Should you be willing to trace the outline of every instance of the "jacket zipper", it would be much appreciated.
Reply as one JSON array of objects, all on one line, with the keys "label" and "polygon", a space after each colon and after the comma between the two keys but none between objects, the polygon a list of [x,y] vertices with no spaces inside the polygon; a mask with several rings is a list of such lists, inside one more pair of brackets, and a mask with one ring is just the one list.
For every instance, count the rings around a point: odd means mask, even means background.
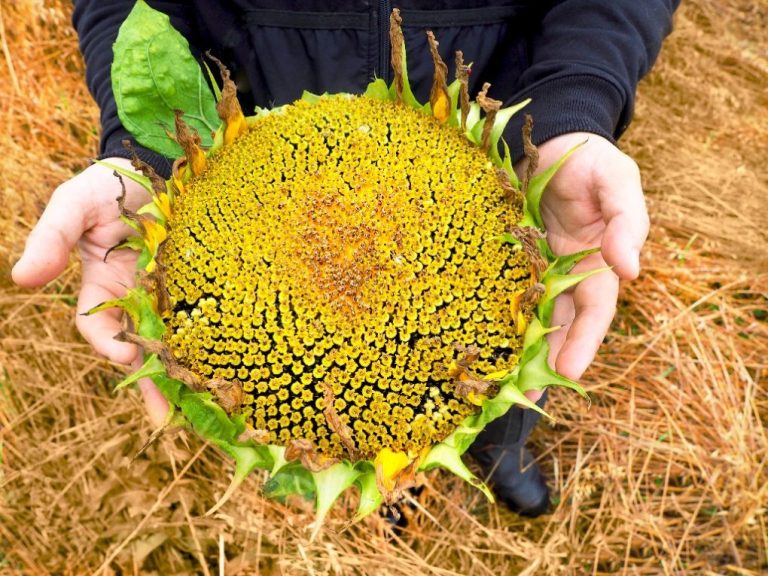
[{"label": "jacket zipper", "polygon": [[391,9],[391,2],[388,0],[379,0],[379,61],[378,72],[388,85],[391,81],[390,58],[390,49],[391,51],[389,32],[389,21]]}]

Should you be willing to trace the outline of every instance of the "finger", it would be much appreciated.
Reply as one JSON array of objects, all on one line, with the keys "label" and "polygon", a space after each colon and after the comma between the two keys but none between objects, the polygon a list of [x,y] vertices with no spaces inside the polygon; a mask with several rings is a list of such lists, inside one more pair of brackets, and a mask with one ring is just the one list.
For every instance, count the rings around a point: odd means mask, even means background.
[{"label": "finger", "polygon": [[[537,403],[544,394],[544,390],[529,390],[523,393],[529,401],[533,401],[531,402]],[[519,406],[523,409],[528,409],[528,406]]]},{"label": "finger", "polygon": [[573,301],[575,316],[556,361],[556,370],[564,376],[573,380],[578,380],[592,361],[609,328],[615,313],[619,284],[617,276],[610,271],[606,271],[589,278],[578,285],[573,292]]},{"label": "finger", "polygon": [[[147,378],[142,378],[137,382],[142,395],[147,413],[154,428],[159,429],[164,425],[168,414],[169,406],[167,401],[151,379]],[[142,359],[140,355],[130,364],[133,370],[138,370],[142,365]]]},{"label": "finger", "polygon": [[639,274],[640,268],[639,255],[648,233],[647,214],[639,222],[633,217],[623,214],[616,216],[610,220],[604,233],[601,248],[602,255],[606,262],[611,265],[618,276],[626,280],[634,280]]},{"label": "finger", "polygon": [[87,316],[82,314],[107,301],[122,297],[129,286],[133,285],[133,272],[136,258],[134,254],[126,252],[114,253],[107,263],[95,257],[88,247],[81,249],[82,257],[82,285],[78,300],[78,315],[76,319],[77,328],[96,351],[115,362],[127,364],[137,357],[138,351],[135,345],[115,340],[114,336],[123,329],[121,322],[122,312],[116,308],[103,311]]},{"label": "finger", "polygon": [[67,266],[70,253],[82,235],[90,226],[89,219],[91,210],[88,195],[77,193],[76,185],[71,181],[63,184],[54,192],[46,208],[28,238],[23,254],[12,270],[13,281],[24,287],[33,287],[40,286],[56,278]]},{"label": "finger", "polygon": [[556,369],[556,359],[566,340],[567,334],[575,315],[573,299],[571,292],[566,292],[556,298],[550,326],[560,326],[560,329],[549,334],[547,338],[550,348],[548,360],[550,367]]},{"label": "finger", "polygon": [[152,381],[148,378],[143,378],[138,381],[148,415],[154,427],[159,428],[165,423],[169,408],[168,402]]},{"label": "finger", "polygon": [[609,171],[603,174],[600,189],[600,200],[606,226],[601,247],[603,257],[619,277],[625,279],[633,279],[637,277],[640,269],[639,258],[640,251],[646,240],[649,229],[649,220],[643,195],[639,171],[636,164],[629,157],[624,157],[624,161],[613,164]]},{"label": "finger", "polygon": [[102,303],[119,297],[122,295],[114,288],[93,282],[83,283],[78,300],[78,314],[76,318],[76,327],[83,336],[97,352],[112,361],[121,364],[129,364],[138,357],[138,348],[132,344],[115,340],[114,336],[123,329],[121,321],[122,314],[119,309],[110,309],[85,316],[85,312]]}]

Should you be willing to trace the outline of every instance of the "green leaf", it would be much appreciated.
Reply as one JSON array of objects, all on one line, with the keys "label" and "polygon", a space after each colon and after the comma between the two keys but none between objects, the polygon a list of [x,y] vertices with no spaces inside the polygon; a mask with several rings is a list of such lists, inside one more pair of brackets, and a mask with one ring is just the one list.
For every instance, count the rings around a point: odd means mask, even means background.
[{"label": "green leaf", "polygon": [[[554,418],[535,403],[526,397],[516,385],[508,384],[502,388],[500,392],[494,400],[508,402],[514,405],[519,405],[532,410],[554,422]],[[517,379],[519,381],[519,375]]]},{"label": "green leaf", "polygon": [[182,395],[182,391],[187,389],[185,384],[164,374],[154,374],[151,378],[154,383],[168,402],[172,405],[178,406]]},{"label": "green leaf", "polygon": [[600,247],[595,247],[564,256],[559,256],[552,262],[544,273],[544,277],[551,273],[558,274],[568,274],[576,264],[588,256],[595,253],[600,252]]},{"label": "green leaf", "polygon": [[356,465],[360,473],[355,482],[360,490],[359,502],[355,517],[355,522],[367,516],[379,508],[383,501],[383,496],[379,490],[376,478],[376,473],[374,467],[367,462],[361,462]]},{"label": "green leaf", "polygon": [[128,236],[125,240],[109,249],[109,252],[126,249],[133,250],[139,252],[141,252],[145,247],[144,239],[139,236]]},{"label": "green leaf", "polygon": [[[467,118],[465,136],[472,142],[479,145],[480,143],[480,136],[482,132],[482,121],[480,117],[481,109],[480,105],[473,100],[470,104],[469,112]],[[478,124],[481,127],[477,128]]]},{"label": "green leaf", "polygon": [[549,182],[566,161],[575,151],[586,143],[586,141],[575,146],[569,150],[559,159],[544,171],[530,179],[530,181],[526,196],[527,203],[527,207],[531,214],[536,225],[540,228],[544,228],[543,222],[540,211],[540,203],[545,189]]},{"label": "green leaf", "polygon": [[561,326],[544,327],[541,321],[535,315],[531,320],[524,336],[523,351],[521,362],[527,358],[530,350],[536,346],[549,334],[561,329]]},{"label": "green leaf", "polygon": [[[482,139],[482,134],[486,120],[486,117],[478,118],[477,121],[472,124],[470,129],[470,120],[467,121],[467,129],[468,133],[467,136],[469,140],[480,146]],[[470,117],[472,110],[472,104],[470,107]]]},{"label": "green leaf", "polygon": [[221,100],[221,90],[207,62],[203,61],[203,63],[211,85],[213,89],[215,101],[218,102]]},{"label": "green leaf", "polygon": [[148,214],[152,216],[161,224],[165,224],[165,217],[158,206],[155,202],[151,202],[144,205],[137,210],[137,214]]},{"label": "green leaf", "polygon": [[[503,132],[512,116],[526,106],[532,100],[529,98],[515,105],[499,110],[496,115],[493,125],[490,132],[490,155],[492,159],[497,165],[502,166],[503,163],[499,153],[498,144],[502,136]],[[507,157],[510,156],[507,149]]]},{"label": "green leaf", "polygon": [[182,391],[179,403],[182,412],[196,433],[204,439],[217,443],[235,444],[244,430],[242,423],[233,422],[227,414],[213,399],[212,393],[204,392],[193,392],[187,389]]},{"label": "green leaf", "polygon": [[94,160],[95,163],[110,169],[116,172],[122,176],[126,177],[140,185],[151,194],[154,194],[154,192],[150,179],[134,171],[112,163],[100,160]]},{"label": "green leaf", "polygon": [[168,16],[149,7],[144,0],[139,0],[121,27],[116,41],[113,46],[114,56],[111,73],[113,90],[121,122],[140,144],[167,157],[175,158],[182,155],[181,147],[168,137],[166,130],[174,126],[174,109],[183,110],[185,122],[200,133],[203,146],[208,147],[212,144],[212,135],[219,123],[214,96],[204,78],[202,70],[190,51],[188,41],[171,26]]},{"label": "green leaf", "polygon": [[123,379],[115,388],[116,391],[124,388],[132,384],[138,380],[145,377],[151,377],[160,374],[165,374],[166,370],[162,362],[156,354],[153,354],[148,356],[140,369]]},{"label": "green leaf", "polygon": [[535,354],[531,357],[521,361],[519,377],[517,384],[520,391],[525,392],[529,390],[543,390],[545,387],[554,385],[573,389],[585,398],[590,399],[584,390],[578,383],[558,374],[550,368],[548,363],[549,345],[545,339],[542,339],[539,345],[535,347]]},{"label": "green leaf", "polygon": [[322,94],[316,94],[306,90],[303,90],[302,94],[300,99],[311,104],[316,104],[322,97],[327,95],[327,92]]},{"label": "green leaf", "polygon": [[511,244],[515,246],[521,246],[522,244],[520,240],[515,237],[515,236],[508,232],[503,232],[499,237],[500,240],[505,243]]},{"label": "green leaf", "polygon": [[520,191],[521,184],[512,164],[512,159],[509,147],[506,141],[502,137],[501,141],[504,149],[504,156],[502,162],[502,167],[507,174],[513,187]]},{"label": "green leaf", "polygon": [[441,443],[432,448],[420,468],[422,470],[428,470],[438,467],[444,468],[448,470],[481,491],[488,499],[492,503],[495,501],[492,493],[485,483],[478,479],[467,467],[464,463],[459,452],[454,448],[443,443]]},{"label": "green leaf", "polygon": [[229,486],[223,495],[211,509],[206,512],[206,517],[217,511],[234,493],[251,472],[257,468],[269,469],[272,463],[268,453],[264,446],[255,447],[247,446],[238,446],[223,442],[215,442],[213,443],[235,460],[235,471],[233,477]]},{"label": "green leaf", "polygon": [[140,253],[137,260],[137,267],[142,270],[146,269],[154,258],[154,254],[151,253],[145,244]]},{"label": "green leaf", "polygon": [[483,403],[481,412],[466,418],[456,430],[444,439],[442,443],[463,454],[475,440],[481,431],[491,422],[507,413],[513,405],[520,405],[533,410],[552,420],[552,417],[524,395],[516,386],[519,373],[518,367],[501,381],[500,392],[493,398],[486,399]]},{"label": "green leaf", "polygon": [[389,89],[384,80],[380,78],[378,78],[369,83],[364,94],[366,96],[375,99],[387,101],[391,100]]},{"label": "green leaf", "polygon": [[460,96],[461,82],[456,78],[447,88],[451,103],[450,113],[448,121],[448,124],[456,128],[460,128],[461,123],[460,102]]},{"label": "green leaf", "polygon": [[285,448],[281,446],[271,445],[267,445],[267,446],[273,461],[273,465],[270,471],[270,475],[273,476],[277,474],[281,469],[289,464],[284,455],[285,453]]},{"label": "green leaf", "polygon": [[270,477],[264,485],[263,490],[265,496],[272,498],[283,498],[290,495],[298,494],[308,498],[313,494],[315,485],[311,472],[306,469],[298,463],[294,463],[285,466],[276,474]]},{"label": "green leaf", "polygon": [[545,291],[538,304],[538,315],[541,319],[544,325],[549,325],[553,311],[555,298],[563,292],[594,275],[611,270],[611,267],[603,267],[576,274],[557,274],[551,273],[547,274],[541,279],[545,287]]},{"label": "green leaf", "polygon": [[165,326],[160,316],[156,313],[152,297],[142,288],[130,288],[124,297],[107,301],[87,311],[84,315],[89,315],[112,308],[122,308],[130,317],[139,336],[154,340],[159,340],[165,332]]},{"label": "green leaf", "polygon": [[340,495],[348,488],[353,485],[361,473],[352,465],[346,462],[340,462],[330,467],[323,470],[312,473],[315,486],[316,500],[316,526],[319,527],[326,515]]}]

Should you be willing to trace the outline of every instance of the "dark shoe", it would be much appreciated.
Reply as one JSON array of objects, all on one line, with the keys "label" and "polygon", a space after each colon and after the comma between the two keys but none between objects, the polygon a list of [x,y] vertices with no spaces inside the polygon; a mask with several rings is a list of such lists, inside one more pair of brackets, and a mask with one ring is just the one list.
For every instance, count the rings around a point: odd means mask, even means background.
[{"label": "dark shoe", "polygon": [[548,486],[546,480],[533,456],[524,446],[518,445],[507,448],[496,445],[487,445],[483,447],[472,446],[469,451],[482,468],[484,478],[489,484],[497,498],[511,510],[522,516],[534,518],[547,512],[550,503]]},{"label": "dark shoe", "polygon": [[[409,517],[417,507],[412,502],[404,498],[390,506],[382,505],[381,509],[381,513],[387,522],[393,534],[399,537],[403,536],[405,530],[409,524]],[[412,497],[416,499],[422,492],[425,486],[422,485],[409,488],[406,492]]]}]

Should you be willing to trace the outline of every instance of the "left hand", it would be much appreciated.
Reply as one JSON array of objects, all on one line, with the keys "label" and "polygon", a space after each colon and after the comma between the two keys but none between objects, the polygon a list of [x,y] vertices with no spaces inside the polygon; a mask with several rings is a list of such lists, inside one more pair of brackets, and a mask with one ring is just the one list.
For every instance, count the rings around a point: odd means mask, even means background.
[{"label": "left hand", "polygon": [[[552,323],[563,327],[550,335],[550,365],[564,376],[577,381],[592,361],[614,317],[618,295],[619,279],[631,280],[637,277],[640,269],[639,254],[648,234],[649,220],[643,195],[639,170],[636,163],[605,138],[590,133],[570,133],[553,138],[539,146],[539,171],[547,168],[574,146],[586,141],[565,163],[549,183],[541,202],[541,212],[547,232],[548,243],[556,255],[564,255],[599,246],[601,251],[583,260],[573,269],[576,273],[609,265],[613,270],[592,276],[556,299]],[[541,396],[540,392],[527,394],[534,402]]]}]

